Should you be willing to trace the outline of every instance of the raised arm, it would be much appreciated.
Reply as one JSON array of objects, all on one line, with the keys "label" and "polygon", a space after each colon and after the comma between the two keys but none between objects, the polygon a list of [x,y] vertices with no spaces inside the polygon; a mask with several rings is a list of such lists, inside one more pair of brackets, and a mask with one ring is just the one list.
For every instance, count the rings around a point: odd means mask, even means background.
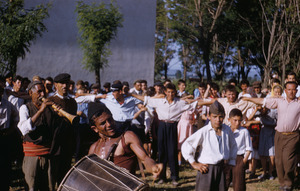
[{"label": "raised arm", "polygon": [[217,99],[212,99],[210,100],[199,100],[198,103],[199,106],[208,105],[206,106],[213,104],[216,100]]}]

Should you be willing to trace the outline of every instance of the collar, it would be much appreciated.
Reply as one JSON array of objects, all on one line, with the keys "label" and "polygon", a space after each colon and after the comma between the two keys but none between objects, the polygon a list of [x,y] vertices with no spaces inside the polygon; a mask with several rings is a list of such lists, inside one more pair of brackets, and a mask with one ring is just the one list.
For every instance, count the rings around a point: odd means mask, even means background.
[{"label": "collar", "polygon": [[66,96],[58,95],[60,94],[56,93],[53,95],[56,96],[62,99],[70,99],[70,95],[69,94]]},{"label": "collar", "polygon": [[[214,131],[215,133],[215,130],[212,126],[210,120],[208,124],[209,126],[209,131]],[[223,127],[224,123],[223,122],[221,129],[221,131],[223,131]]]}]

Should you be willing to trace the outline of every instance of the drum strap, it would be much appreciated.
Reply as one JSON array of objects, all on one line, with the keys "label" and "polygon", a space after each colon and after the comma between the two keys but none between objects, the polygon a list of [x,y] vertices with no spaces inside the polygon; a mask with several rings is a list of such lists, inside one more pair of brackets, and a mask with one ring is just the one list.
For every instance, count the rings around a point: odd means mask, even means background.
[{"label": "drum strap", "polygon": [[123,133],[117,140],[116,142],[112,144],[109,150],[109,152],[108,152],[106,157],[104,158],[107,160],[111,160],[113,158],[115,150],[116,150],[118,144],[123,136]]}]

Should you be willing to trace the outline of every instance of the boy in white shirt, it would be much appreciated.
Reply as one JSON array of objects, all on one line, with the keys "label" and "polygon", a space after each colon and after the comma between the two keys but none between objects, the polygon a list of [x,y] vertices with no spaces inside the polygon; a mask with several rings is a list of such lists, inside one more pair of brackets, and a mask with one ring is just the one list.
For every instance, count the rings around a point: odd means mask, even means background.
[{"label": "boy in white shirt", "polygon": [[[235,138],[235,140],[237,144],[237,151],[236,164],[229,173],[232,171],[232,177],[233,187],[234,191],[242,191],[246,190],[245,177],[245,166],[249,157],[250,153],[253,151],[252,146],[252,142],[250,136],[250,135],[247,129],[243,127],[241,127],[241,123],[243,118],[242,112],[238,109],[232,109],[229,114],[229,118],[230,126]],[[227,187],[229,185],[230,181],[229,182],[227,177],[226,180],[227,178],[226,184],[227,182]]]},{"label": "boy in white shirt", "polygon": [[[210,120],[209,124],[203,127],[196,132],[192,135],[183,143],[182,148],[182,154],[185,159],[191,164],[194,169],[198,171],[196,179],[196,186],[195,190],[199,191],[200,190],[206,191],[209,190],[217,190],[221,191],[226,189],[225,184],[224,168],[228,165],[235,165],[235,159],[237,154],[237,148],[235,140],[233,134],[231,130],[227,125],[223,124],[225,113],[224,107],[216,100],[210,107],[209,113],[208,117]],[[199,155],[195,161],[195,154],[197,150],[197,147],[199,147]]]}]

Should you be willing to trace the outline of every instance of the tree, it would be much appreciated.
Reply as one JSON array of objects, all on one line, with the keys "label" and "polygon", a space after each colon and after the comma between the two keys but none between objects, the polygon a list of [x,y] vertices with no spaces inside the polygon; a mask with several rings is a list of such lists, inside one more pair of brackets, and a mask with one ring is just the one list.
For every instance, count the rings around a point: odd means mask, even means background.
[{"label": "tree", "polygon": [[173,59],[175,51],[171,46],[172,41],[171,36],[172,31],[170,30],[170,26],[168,14],[169,14],[168,7],[168,5],[165,0],[157,0],[156,22],[155,43],[155,77],[163,71],[164,78],[167,79],[168,68],[169,62]]},{"label": "tree", "polygon": [[94,71],[95,73],[96,83],[100,83],[100,70],[107,66],[108,62],[108,57],[112,54],[108,47],[110,43],[110,41],[116,37],[118,27],[122,27],[123,16],[119,11],[117,7],[112,0],[107,6],[104,2],[99,4],[93,3],[90,5],[83,3],[83,1],[79,1],[76,8],[76,12],[78,13],[77,22],[80,37],[79,38],[80,47],[82,48],[83,52],[83,63],[84,67],[90,71]]},{"label": "tree", "polygon": [[33,40],[35,40],[37,36],[42,36],[42,33],[47,30],[43,23],[44,19],[48,17],[48,9],[50,6],[50,4],[46,5],[40,5],[30,9],[25,9],[23,0],[6,0],[4,1],[0,1],[0,61],[1,75],[4,75],[9,72],[15,75],[17,68],[17,62],[18,58],[24,58],[27,52],[29,52],[29,48]]}]

